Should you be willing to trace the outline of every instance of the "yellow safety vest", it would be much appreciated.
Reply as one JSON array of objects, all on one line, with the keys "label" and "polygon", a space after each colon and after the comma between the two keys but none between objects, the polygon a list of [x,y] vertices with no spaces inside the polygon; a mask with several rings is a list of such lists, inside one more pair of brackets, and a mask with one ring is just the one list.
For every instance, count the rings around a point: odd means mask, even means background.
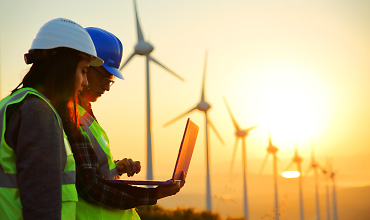
[{"label": "yellow safety vest", "polygon": [[[78,112],[80,116],[81,128],[86,135],[87,135],[96,154],[98,159],[98,164],[100,171],[104,178],[109,179],[118,179],[119,177],[117,169],[112,157],[109,145],[109,140],[105,132],[92,116],[88,113],[80,106],[78,106]],[[116,208],[112,208],[105,206],[90,203],[79,197],[79,200],[77,204],[77,220],[103,220],[107,219],[112,220],[140,220],[139,216],[134,208],[126,210],[121,210]]]},{"label": "yellow safety vest", "polygon": [[[50,103],[47,98],[46,98],[36,90],[31,88],[22,88],[0,101],[0,132],[1,136],[0,149],[0,219],[23,219],[22,212],[22,207],[19,196],[19,192],[17,180],[16,159],[16,154],[12,148],[5,142],[5,130],[6,126],[5,122],[6,118],[6,111],[7,107],[13,104],[20,103],[28,95],[34,95],[45,101],[53,111],[62,129],[63,128],[62,123],[57,113]],[[72,220],[76,218],[76,203],[78,199],[77,192],[75,186],[75,163],[71,149],[66,135],[63,129],[65,151],[64,152],[62,160],[62,167],[64,167],[62,174],[62,220]]]}]

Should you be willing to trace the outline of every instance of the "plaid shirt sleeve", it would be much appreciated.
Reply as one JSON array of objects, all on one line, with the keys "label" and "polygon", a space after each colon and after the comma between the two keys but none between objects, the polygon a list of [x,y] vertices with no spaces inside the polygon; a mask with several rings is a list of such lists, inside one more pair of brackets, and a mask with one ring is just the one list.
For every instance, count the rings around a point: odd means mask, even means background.
[{"label": "plaid shirt sleeve", "polygon": [[108,206],[120,209],[128,209],[144,205],[153,205],[157,203],[157,188],[147,188],[137,187],[125,184],[118,180],[108,180],[104,179],[99,170],[97,157],[88,139],[83,134],[78,132],[78,134],[74,134],[73,138],[69,138],[70,143],[75,160],[76,166],[76,188],[79,195],[84,199],[90,202]]}]

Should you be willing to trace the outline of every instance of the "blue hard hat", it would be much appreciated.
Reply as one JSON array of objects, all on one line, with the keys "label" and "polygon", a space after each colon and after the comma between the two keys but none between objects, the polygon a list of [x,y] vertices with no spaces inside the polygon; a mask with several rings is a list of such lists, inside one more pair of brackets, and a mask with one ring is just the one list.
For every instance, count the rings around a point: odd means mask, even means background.
[{"label": "blue hard hat", "polygon": [[123,47],[121,42],[116,36],[109,32],[99,28],[93,27],[86,28],[86,30],[89,34],[95,46],[98,57],[104,60],[104,64],[102,66],[109,72],[113,75],[123,80],[123,76],[119,69],[120,64],[122,59],[123,51]]}]

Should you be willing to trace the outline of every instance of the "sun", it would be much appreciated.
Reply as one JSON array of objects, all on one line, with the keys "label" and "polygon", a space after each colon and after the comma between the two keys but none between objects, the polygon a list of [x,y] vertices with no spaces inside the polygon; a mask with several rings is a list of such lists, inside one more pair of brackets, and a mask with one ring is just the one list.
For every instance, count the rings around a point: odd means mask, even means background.
[{"label": "sun", "polygon": [[297,143],[306,143],[310,142],[324,130],[327,124],[326,118],[329,111],[329,104],[326,93],[325,87],[318,76],[318,73],[306,67],[296,63],[279,61],[267,63],[248,71],[253,71],[253,87],[254,103],[248,105],[256,106],[254,114],[259,121],[258,126],[270,133],[275,143],[279,143],[282,145],[291,145]]},{"label": "sun", "polygon": [[282,176],[285,178],[298,178],[301,174],[297,171],[284,171],[286,172],[282,172],[281,175]]}]

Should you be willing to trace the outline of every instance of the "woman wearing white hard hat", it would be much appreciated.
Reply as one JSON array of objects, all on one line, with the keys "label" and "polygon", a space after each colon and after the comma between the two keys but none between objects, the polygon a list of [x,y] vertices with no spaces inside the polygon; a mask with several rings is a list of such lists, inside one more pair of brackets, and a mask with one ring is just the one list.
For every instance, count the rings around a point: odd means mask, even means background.
[{"label": "woman wearing white hard hat", "polygon": [[0,101],[0,128],[1,132],[0,153],[0,219],[75,219],[75,213],[77,197],[75,186],[75,164],[66,134],[73,132],[78,128],[79,124],[76,109],[76,96],[82,88],[88,85],[86,74],[89,66],[99,66],[104,63],[97,55],[92,41],[85,29],[78,24],[68,19],[59,18],[50,21],[43,25],[36,36],[29,51],[25,56],[25,62],[32,65],[20,84],[13,90],[11,94]]}]

